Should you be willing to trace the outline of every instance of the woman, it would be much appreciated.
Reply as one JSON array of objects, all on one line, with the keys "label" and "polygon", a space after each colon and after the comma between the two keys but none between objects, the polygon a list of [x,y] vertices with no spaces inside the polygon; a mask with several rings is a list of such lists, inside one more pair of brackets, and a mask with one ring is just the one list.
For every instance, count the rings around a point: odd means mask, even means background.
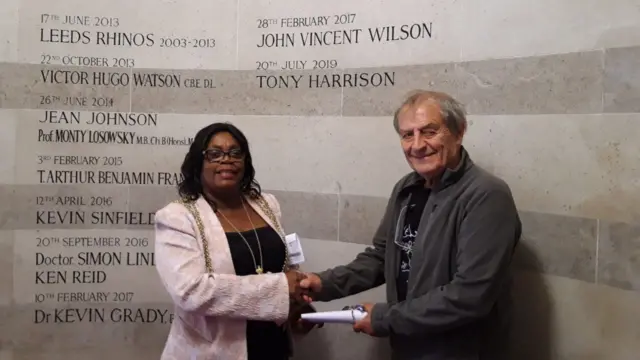
[{"label": "woman", "polygon": [[299,312],[314,311],[307,306],[302,311],[303,303],[299,282],[304,276],[288,265],[288,252],[280,221],[281,214],[279,204],[273,195],[262,193],[259,185],[254,178],[255,173],[247,139],[239,129],[228,123],[216,123],[202,129],[197,133],[181,167],[183,179],[179,186],[180,201],[169,204],[156,213],[155,242],[156,266],[162,282],[176,304],[174,319],[161,360],[209,359],[216,360],[285,360],[291,355],[290,328],[308,332],[310,327],[299,328]]}]

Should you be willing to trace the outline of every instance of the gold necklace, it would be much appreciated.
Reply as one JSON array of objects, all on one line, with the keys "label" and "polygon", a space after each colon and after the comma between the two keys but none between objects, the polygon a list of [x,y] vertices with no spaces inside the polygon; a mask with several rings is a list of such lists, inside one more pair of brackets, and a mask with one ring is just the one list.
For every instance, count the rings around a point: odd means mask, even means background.
[{"label": "gold necklace", "polygon": [[255,256],[248,241],[237,228],[221,211],[217,210],[215,211],[218,213],[224,218],[227,223],[229,223],[243,240],[247,246],[252,257],[255,269],[257,274],[262,274],[264,271],[263,264],[264,266],[263,258],[263,254],[262,252],[260,240],[254,224],[253,223],[247,210],[243,198],[242,200],[242,205],[246,215],[253,229],[253,231],[256,237],[256,241],[258,246],[260,258],[260,265],[257,264]]}]

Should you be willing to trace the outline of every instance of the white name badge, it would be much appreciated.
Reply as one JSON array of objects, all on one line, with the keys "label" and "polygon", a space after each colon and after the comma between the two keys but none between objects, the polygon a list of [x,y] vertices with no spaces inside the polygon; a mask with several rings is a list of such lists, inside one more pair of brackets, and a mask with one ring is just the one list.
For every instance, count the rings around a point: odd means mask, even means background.
[{"label": "white name badge", "polygon": [[305,260],[301,244],[300,239],[296,233],[291,233],[293,234],[286,235],[285,239],[287,244],[289,255],[290,265],[297,265],[303,263]]}]

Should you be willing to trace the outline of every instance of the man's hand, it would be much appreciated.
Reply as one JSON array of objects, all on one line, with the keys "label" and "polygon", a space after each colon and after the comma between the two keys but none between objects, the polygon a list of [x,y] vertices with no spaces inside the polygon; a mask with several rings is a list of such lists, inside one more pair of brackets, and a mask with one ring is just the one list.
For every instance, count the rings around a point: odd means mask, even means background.
[{"label": "man's hand", "polygon": [[303,290],[303,294],[302,298],[309,303],[313,301],[314,293],[319,293],[322,289],[322,282],[320,278],[316,274],[310,273],[305,273],[306,277],[300,281],[299,287]]},{"label": "man's hand", "polygon": [[371,313],[373,309],[374,304],[370,303],[361,304],[364,308],[367,314],[365,318],[356,322],[353,326],[354,331],[358,333],[363,332],[371,336],[375,336],[371,323]]}]

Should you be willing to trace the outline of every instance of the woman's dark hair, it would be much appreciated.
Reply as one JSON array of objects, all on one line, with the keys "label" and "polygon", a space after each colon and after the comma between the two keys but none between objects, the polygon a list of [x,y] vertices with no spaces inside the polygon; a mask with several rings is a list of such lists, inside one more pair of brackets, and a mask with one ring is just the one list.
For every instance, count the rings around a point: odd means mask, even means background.
[{"label": "woman's dark hair", "polygon": [[178,185],[178,191],[181,198],[191,200],[197,200],[203,192],[203,186],[201,182],[201,175],[204,158],[203,151],[206,150],[209,142],[214,135],[221,132],[227,132],[237,141],[241,149],[245,155],[244,166],[244,173],[240,183],[240,188],[243,194],[247,195],[254,198],[260,195],[261,191],[260,185],[255,179],[255,170],[252,163],[252,159],[247,138],[237,127],[229,123],[214,123],[198,131],[181,166],[182,180]]}]

